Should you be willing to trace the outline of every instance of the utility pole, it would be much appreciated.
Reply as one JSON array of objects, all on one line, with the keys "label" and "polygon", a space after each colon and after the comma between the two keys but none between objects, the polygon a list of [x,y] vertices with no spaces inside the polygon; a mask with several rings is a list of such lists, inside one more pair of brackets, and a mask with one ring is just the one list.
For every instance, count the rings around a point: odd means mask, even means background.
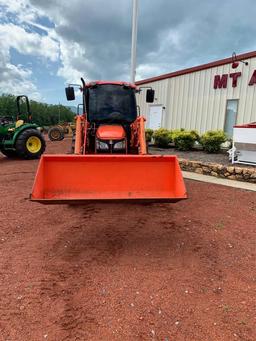
[{"label": "utility pole", "polygon": [[132,37],[131,56],[131,74],[130,78],[132,84],[133,83],[135,82],[136,73],[136,69],[137,41],[138,21],[138,4],[139,0],[132,0],[133,2],[132,21]]}]

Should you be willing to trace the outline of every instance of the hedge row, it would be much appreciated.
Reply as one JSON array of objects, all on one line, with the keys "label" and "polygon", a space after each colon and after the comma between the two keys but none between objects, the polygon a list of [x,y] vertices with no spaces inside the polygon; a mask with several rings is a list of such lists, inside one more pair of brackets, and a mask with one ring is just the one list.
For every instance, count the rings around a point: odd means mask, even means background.
[{"label": "hedge row", "polygon": [[200,136],[197,131],[193,130],[187,130],[183,129],[177,130],[169,130],[162,128],[154,131],[151,129],[146,129],[146,137],[147,141],[154,141],[155,146],[162,148],[167,148],[171,142],[173,143],[176,149],[183,151],[191,150],[196,142],[200,144],[205,151],[209,153],[215,153],[219,152],[223,143],[227,141],[227,137],[224,132],[220,130],[216,131],[208,131]]}]

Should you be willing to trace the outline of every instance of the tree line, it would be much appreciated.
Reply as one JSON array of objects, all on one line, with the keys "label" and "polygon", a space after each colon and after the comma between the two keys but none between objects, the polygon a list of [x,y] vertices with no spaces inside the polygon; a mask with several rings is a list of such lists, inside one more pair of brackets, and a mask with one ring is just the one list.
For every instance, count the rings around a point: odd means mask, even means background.
[{"label": "tree line", "polygon": [[[74,114],[71,109],[62,105],[56,105],[43,103],[31,100],[30,103],[30,111],[32,114],[32,121],[37,124],[41,126],[48,126],[55,125],[60,122],[72,122],[74,118]],[[6,94],[2,94],[0,97],[0,117],[3,116],[13,117],[15,121],[17,114],[17,109],[16,98],[14,95]],[[25,103],[21,103],[21,112],[22,114],[20,118],[23,119],[25,118],[26,108]]]}]

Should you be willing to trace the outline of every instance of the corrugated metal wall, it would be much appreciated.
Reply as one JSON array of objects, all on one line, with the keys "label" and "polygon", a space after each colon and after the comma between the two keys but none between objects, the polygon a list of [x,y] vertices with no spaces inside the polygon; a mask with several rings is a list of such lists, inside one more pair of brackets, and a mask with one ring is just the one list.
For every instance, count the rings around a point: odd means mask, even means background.
[{"label": "corrugated metal wall", "polygon": [[[143,84],[142,87],[147,86],[152,87],[155,91],[155,100],[154,105],[156,104],[160,104],[164,106],[164,108],[167,104],[169,91],[168,90],[169,79],[165,79],[160,81],[151,83]],[[147,120],[148,119],[149,111],[149,106],[146,102],[146,89],[142,89],[141,93],[137,95],[137,101],[140,108],[141,115],[145,116]],[[162,120],[164,128],[166,125],[165,119]]]},{"label": "corrugated metal wall", "polygon": [[[208,130],[224,129],[227,100],[235,99],[239,100],[238,107],[237,124],[248,123],[256,120],[256,84],[250,87],[248,84],[256,67],[256,58],[247,59],[249,65],[247,66],[240,62],[238,69],[232,69],[231,64],[228,64],[196,72],[154,82],[142,85],[145,86],[152,86],[156,92],[155,94],[156,100],[154,104],[161,104],[166,108],[163,120],[163,127],[170,129],[182,128],[189,129],[195,129],[202,133]],[[232,88],[232,78],[228,78],[228,84],[226,89],[214,89],[214,76],[233,73],[240,72],[243,74],[238,79],[236,88]],[[145,103],[145,89],[138,97],[138,103],[141,108],[141,114],[147,117],[149,112],[149,105]]]}]

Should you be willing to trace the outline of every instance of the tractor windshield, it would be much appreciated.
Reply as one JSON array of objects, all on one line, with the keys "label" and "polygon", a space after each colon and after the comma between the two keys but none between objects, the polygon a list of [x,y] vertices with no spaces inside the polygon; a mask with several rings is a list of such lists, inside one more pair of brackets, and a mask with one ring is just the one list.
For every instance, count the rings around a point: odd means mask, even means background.
[{"label": "tractor windshield", "polygon": [[97,122],[116,123],[131,123],[136,120],[137,114],[137,109],[136,104],[135,93],[134,89],[122,85],[108,84],[100,84],[88,89],[87,97],[87,101],[88,117],[89,121]]}]

